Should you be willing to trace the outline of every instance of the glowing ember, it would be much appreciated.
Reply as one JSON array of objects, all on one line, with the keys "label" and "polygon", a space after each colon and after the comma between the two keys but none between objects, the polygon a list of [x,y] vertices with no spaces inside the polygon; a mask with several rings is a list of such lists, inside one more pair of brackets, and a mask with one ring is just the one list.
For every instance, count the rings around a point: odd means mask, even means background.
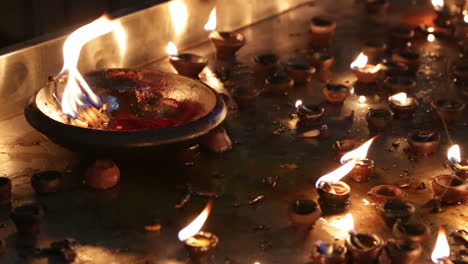
[{"label": "glowing ember", "polygon": [[207,204],[202,212],[188,225],[186,227],[179,231],[178,236],[178,237],[180,241],[184,241],[192,237],[198,233],[201,229],[206,221],[211,211],[212,207],[212,201],[210,200]]},{"label": "glowing ember", "polygon": [[374,137],[369,140],[356,149],[346,153],[346,154],[341,157],[340,161],[343,165],[351,160],[355,160],[356,161],[365,159],[367,156],[368,151],[369,149],[376,137]]},{"label": "glowing ember", "polygon": [[368,60],[368,57],[361,52],[357,58],[352,62],[350,66],[352,70],[353,69],[360,69],[364,68],[367,64]]},{"label": "glowing ember", "polygon": [[208,20],[204,27],[205,30],[208,31],[212,31],[216,30],[217,24],[217,19],[216,8],[213,8],[213,10],[211,12]]},{"label": "glowing ember", "polygon": [[297,100],[295,103],[295,107],[297,108],[303,104],[303,101],[301,100]]},{"label": "glowing ember", "polygon": [[170,56],[177,56],[178,54],[178,50],[176,46],[173,42],[168,42],[167,49],[167,54]]},{"label": "glowing ember", "polygon": [[444,0],[431,0],[432,4],[435,9],[442,9],[444,6]]},{"label": "glowing ember", "polygon": [[322,176],[316,181],[315,186],[319,189],[323,183],[330,183],[337,182],[340,180],[350,172],[354,167],[356,163],[356,160],[351,160],[337,169],[327,174]]},{"label": "glowing ember", "polygon": [[447,153],[447,157],[450,162],[454,164],[460,163],[461,161],[461,153],[460,148],[458,144],[455,144],[450,147]]},{"label": "glowing ember", "polygon": [[434,42],[435,40],[436,39],[434,34],[428,34],[427,37],[427,41],[430,42]]},{"label": "glowing ember", "polygon": [[450,249],[445,232],[444,228],[439,228],[439,230],[437,240],[433,251],[431,257],[433,263],[438,264],[442,264],[444,260],[448,259],[450,255]]},{"label": "glowing ember", "polygon": [[63,76],[67,75],[67,82],[61,98],[61,106],[63,114],[75,117],[91,106],[93,106],[98,109],[103,105],[99,97],[93,92],[80,73],[77,68],[79,58],[82,47],[88,42],[93,39],[111,32],[120,27],[120,24],[112,21],[105,17],[102,17],[74,31],[66,40],[63,49],[64,61],[64,65],[62,70],[58,76]]},{"label": "glowing ember", "polygon": [[365,96],[359,96],[358,101],[358,102],[362,104],[366,102],[366,100],[367,100]]},{"label": "glowing ember", "polygon": [[407,94],[405,92],[401,92],[401,93],[396,94],[390,97],[389,99],[392,101],[398,102],[401,105],[406,105],[407,103]]}]

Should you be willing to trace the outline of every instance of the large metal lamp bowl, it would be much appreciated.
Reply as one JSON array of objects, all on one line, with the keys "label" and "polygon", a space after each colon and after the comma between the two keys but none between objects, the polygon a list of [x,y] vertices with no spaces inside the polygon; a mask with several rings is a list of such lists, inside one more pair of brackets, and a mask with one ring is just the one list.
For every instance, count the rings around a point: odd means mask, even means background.
[{"label": "large metal lamp bowl", "polygon": [[127,157],[136,152],[144,152],[172,148],[178,145],[187,145],[195,139],[205,134],[220,124],[226,116],[227,111],[225,104],[219,94],[208,86],[198,81],[182,76],[170,73],[146,70],[114,69],[108,69],[88,73],[85,78],[92,88],[94,83],[99,82],[102,89],[121,89],[126,88],[105,81],[108,71],[136,72],[149,79],[160,88],[160,92],[166,97],[182,100],[190,100],[200,103],[202,109],[192,121],[178,126],[147,130],[129,131],[102,130],[79,127],[66,123],[60,113],[58,105],[53,97],[53,90],[49,87],[44,87],[34,96],[26,107],[24,113],[27,120],[31,126],[57,144],[74,151],[113,156],[123,154]]}]

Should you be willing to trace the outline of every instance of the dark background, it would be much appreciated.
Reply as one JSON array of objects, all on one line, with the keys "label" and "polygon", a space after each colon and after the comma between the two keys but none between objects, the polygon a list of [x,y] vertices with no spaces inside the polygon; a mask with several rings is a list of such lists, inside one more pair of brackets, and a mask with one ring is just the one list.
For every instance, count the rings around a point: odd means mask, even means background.
[{"label": "dark background", "polygon": [[46,34],[64,32],[94,19],[105,13],[112,14],[118,16],[151,6],[168,0],[3,0],[0,10],[0,50],[8,46]]}]

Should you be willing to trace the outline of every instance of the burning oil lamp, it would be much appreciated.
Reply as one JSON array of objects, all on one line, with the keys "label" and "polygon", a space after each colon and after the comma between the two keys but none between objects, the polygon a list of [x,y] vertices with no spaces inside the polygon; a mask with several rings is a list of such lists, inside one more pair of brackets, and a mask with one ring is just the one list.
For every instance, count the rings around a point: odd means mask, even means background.
[{"label": "burning oil lamp", "polygon": [[303,100],[297,100],[295,103],[296,111],[297,115],[301,122],[311,123],[315,123],[319,122],[322,118],[325,111],[323,107],[316,105],[308,104],[310,105],[304,105],[302,101]]},{"label": "burning oil lamp", "polygon": [[468,201],[468,182],[465,180],[455,175],[443,174],[444,175],[439,175],[434,178],[432,182],[432,187],[434,192],[434,196],[438,197],[443,202],[449,204],[455,204],[464,203]]},{"label": "burning oil lamp", "polygon": [[402,27],[395,27],[390,30],[390,38],[391,46],[394,47],[404,47],[408,44],[407,43],[411,41],[415,34],[414,30]]},{"label": "burning oil lamp", "polygon": [[349,87],[345,85],[329,83],[325,85],[322,91],[325,97],[327,102],[333,104],[341,104],[345,101],[349,94]]},{"label": "burning oil lamp", "polygon": [[333,243],[324,242],[320,240],[316,242],[311,258],[313,261],[313,263],[320,264],[342,264],[347,263],[347,248],[335,242]]},{"label": "burning oil lamp", "polygon": [[105,159],[97,160],[86,170],[84,178],[84,182],[89,186],[96,189],[108,189],[113,187],[119,183],[120,179],[120,170],[118,166],[111,160]]},{"label": "burning oil lamp", "polygon": [[391,200],[379,205],[379,209],[385,221],[389,227],[393,227],[397,220],[401,220],[402,222],[406,222],[410,217],[414,215],[415,210],[415,206],[413,204],[399,200]]},{"label": "burning oil lamp", "polygon": [[416,87],[416,82],[415,78],[409,76],[401,75],[391,75],[384,79],[384,86],[389,89],[392,93],[404,92],[408,93],[414,91]]},{"label": "burning oil lamp", "polygon": [[11,190],[12,186],[11,181],[9,178],[5,177],[0,177],[0,206],[2,206],[9,205],[11,202]]},{"label": "burning oil lamp", "polygon": [[370,109],[366,116],[367,124],[368,122],[368,127],[370,131],[383,131],[387,128],[391,126],[391,123],[393,119],[393,114],[390,110],[381,108],[377,109]]},{"label": "burning oil lamp", "polygon": [[422,252],[422,248],[421,244],[415,241],[411,240],[397,240],[391,239],[386,243],[385,248],[386,255],[389,259],[391,264],[412,264],[416,262],[420,256]]},{"label": "burning oil lamp", "polygon": [[208,63],[208,59],[205,57],[190,53],[186,53],[178,54],[178,50],[174,43],[168,42],[167,52],[169,56],[169,61],[179,74],[189,77],[194,78],[198,78],[198,76],[203,69]]},{"label": "burning oil lamp", "polygon": [[390,5],[390,1],[388,0],[367,0],[366,3],[366,8],[369,12],[378,13],[382,13],[386,11]]},{"label": "burning oil lamp", "polygon": [[206,31],[210,31],[209,37],[216,49],[217,53],[217,57],[221,59],[228,59],[234,57],[236,52],[245,45],[246,41],[245,36],[237,32],[220,32],[216,31],[217,24],[216,13],[216,7],[210,13],[209,19],[204,27]]},{"label": "burning oil lamp", "polygon": [[440,226],[438,233],[437,239],[435,244],[434,249],[431,255],[431,259],[434,264],[453,264],[453,262],[449,260],[450,254],[450,247],[445,233],[445,229],[441,227]]},{"label": "burning oil lamp", "polygon": [[293,79],[295,84],[303,84],[309,82],[311,78],[313,73],[317,70],[309,64],[305,62],[296,61],[292,61],[286,64],[286,70],[289,76]]},{"label": "burning oil lamp", "polygon": [[392,232],[395,237],[399,239],[412,240],[416,242],[422,243],[426,241],[429,237],[431,233],[430,227],[420,222],[416,222],[415,220],[411,220],[404,222],[398,220],[393,227]]},{"label": "burning oil lamp", "polygon": [[365,83],[373,83],[377,80],[381,66],[380,64],[375,65],[371,64],[367,64],[368,61],[368,57],[361,52],[357,58],[352,62],[350,66],[357,78],[358,82]]},{"label": "burning oil lamp", "polygon": [[344,140],[340,140],[335,142],[332,147],[337,152],[337,156],[338,160],[344,155],[348,152],[353,150],[359,147],[361,144],[360,142],[352,139],[348,139]]},{"label": "burning oil lamp", "polygon": [[264,54],[257,56],[253,59],[254,63],[253,70],[254,73],[257,78],[264,78],[273,73],[276,71],[278,64],[278,58],[275,54],[269,53],[265,54]]},{"label": "burning oil lamp", "polygon": [[315,47],[326,47],[330,42],[334,34],[336,27],[336,22],[332,19],[328,17],[322,16],[316,16],[311,19],[309,24],[311,35],[311,45]]},{"label": "burning oil lamp", "polygon": [[389,97],[389,105],[394,114],[396,119],[411,119],[413,116],[418,104],[416,99],[412,97],[408,97],[406,93],[405,92],[401,92],[401,93],[396,94]]},{"label": "burning oil lamp", "polygon": [[[363,54],[367,56],[368,56],[369,61],[379,61],[382,56],[384,53],[386,48],[386,44],[384,42],[380,42],[371,40],[364,42],[362,49]],[[377,1],[376,1],[374,2],[379,2]]]},{"label": "burning oil lamp", "polygon": [[449,148],[447,155],[449,161],[451,162],[452,166],[451,166],[456,175],[464,179],[468,179],[468,160],[466,159],[462,160],[461,157],[461,153],[459,145],[455,144]]},{"label": "burning oil lamp", "polygon": [[283,95],[294,86],[294,80],[285,73],[283,72],[277,72],[265,79],[265,92],[276,95]]},{"label": "burning oil lamp", "polygon": [[313,226],[317,220],[321,217],[322,213],[319,206],[315,201],[311,200],[294,200],[290,205],[288,209],[288,217],[291,224],[297,227],[305,227],[309,228]]},{"label": "burning oil lamp", "polygon": [[14,223],[16,227],[18,234],[29,237],[37,237],[41,230],[41,225],[42,219],[45,214],[43,207],[41,205],[34,203],[30,203],[17,207],[11,212],[10,216]]},{"label": "burning oil lamp", "polygon": [[35,173],[31,178],[31,183],[35,191],[39,194],[45,194],[58,192],[62,187],[63,183],[63,175],[61,172],[55,171],[42,171],[44,172]]},{"label": "burning oil lamp", "polygon": [[434,153],[438,147],[440,143],[440,135],[438,132],[425,130],[414,130],[408,134],[407,140],[409,145],[416,154],[421,155],[428,155]]},{"label": "burning oil lamp", "polygon": [[413,72],[417,72],[420,62],[420,56],[416,50],[410,48],[406,48],[401,50],[400,50],[392,54],[392,60],[396,62],[399,62],[405,64],[409,67],[409,70]]},{"label": "burning oil lamp", "polygon": [[214,257],[214,252],[219,242],[219,238],[212,233],[200,231],[207,219],[211,211],[212,207],[212,199],[207,204],[202,212],[186,227],[179,231],[178,236],[179,240],[183,242],[191,260],[196,263],[202,263],[210,261]]},{"label": "burning oil lamp", "polygon": [[376,137],[373,137],[359,147],[353,150],[348,152],[341,157],[340,162],[344,164],[351,160],[356,160],[355,165],[353,169],[348,173],[349,177],[356,181],[367,181],[372,174],[374,173],[375,169],[375,161],[366,158],[369,149]]},{"label": "burning oil lamp", "polygon": [[345,241],[345,245],[348,251],[351,258],[352,263],[372,263],[376,261],[379,257],[384,245],[384,242],[382,238],[375,234],[358,233],[354,231],[354,226]]},{"label": "burning oil lamp", "polygon": [[465,107],[465,103],[457,99],[436,99],[431,102],[431,105],[437,116],[443,120],[448,123],[452,123],[457,121],[463,118],[464,111]]},{"label": "burning oil lamp", "polygon": [[385,203],[389,201],[396,200],[402,200],[406,195],[404,191],[398,187],[394,185],[379,185],[370,189],[368,193],[367,194],[373,201],[380,204]]}]

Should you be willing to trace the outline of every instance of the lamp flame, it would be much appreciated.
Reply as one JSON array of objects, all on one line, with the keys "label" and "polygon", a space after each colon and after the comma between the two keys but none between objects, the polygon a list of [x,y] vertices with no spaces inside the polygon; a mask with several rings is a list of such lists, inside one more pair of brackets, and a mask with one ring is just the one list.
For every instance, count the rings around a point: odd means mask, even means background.
[{"label": "lamp flame", "polygon": [[366,100],[366,97],[361,95],[360,97],[359,95],[358,102],[362,104],[366,102],[367,98]]},{"label": "lamp flame", "polygon": [[316,181],[315,186],[320,189],[321,184],[324,182],[332,182],[330,183],[336,182],[340,180],[350,172],[354,167],[357,161],[353,159],[340,167],[337,169],[327,174],[322,176]]},{"label": "lamp flame", "polygon": [[210,200],[207,204],[202,212],[188,225],[186,227],[179,231],[178,236],[178,237],[180,241],[184,241],[195,235],[200,231],[207,219],[211,211],[212,207],[212,200]]},{"label": "lamp flame", "polygon": [[398,93],[394,95],[393,95],[389,98],[391,101],[395,101],[403,105],[407,104],[407,94],[405,92],[401,92],[399,93]]},{"label": "lamp flame", "polygon": [[352,214],[351,213],[347,213],[349,214],[346,214],[341,223],[340,229],[347,231],[349,233],[354,232],[355,230],[354,223],[354,219]]},{"label": "lamp flame", "polygon": [[98,108],[102,105],[100,98],[93,92],[80,73],[77,68],[78,61],[80,56],[81,50],[86,43],[93,39],[111,32],[120,28],[119,32],[122,32],[120,24],[109,19],[104,16],[74,31],[66,40],[63,47],[64,65],[58,76],[68,75],[67,82],[61,98],[61,107],[63,113],[72,117],[76,117],[80,111],[88,107],[90,104]]},{"label": "lamp flame", "polygon": [[168,42],[167,49],[167,54],[170,56],[177,56],[178,54],[178,50],[176,46],[173,42]]},{"label": "lamp flame", "polygon": [[442,9],[444,6],[444,0],[431,0],[432,4],[435,9]]},{"label": "lamp flame", "polygon": [[447,157],[450,162],[454,164],[460,163],[461,161],[461,153],[460,148],[458,144],[455,144],[450,147],[447,153]]},{"label": "lamp flame", "polygon": [[427,41],[430,42],[434,42],[436,38],[434,34],[430,33],[432,34],[428,34],[427,37]]},{"label": "lamp flame", "polygon": [[439,264],[443,263],[443,261],[448,259],[450,255],[450,250],[449,243],[448,243],[444,228],[439,228],[439,230],[435,246],[431,256],[433,263]]},{"label": "lamp flame", "polygon": [[208,20],[204,27],[205,30],[208,31],[212,31],[216,30],[217,24],[217,19],[216,8],[213,8],[211,12]]},{"label": "lamp flame", "polygon": [[368,60],[368,57],[361,52],[357,58],[352,62],[350,66],[352,70],[353,69],[360,69],[364,68],[367,64]]},{"label": "lamp flame", "polygon": [[297,108],[303,104],[303,101],[301,100],[297,100],[295,103],[295,107]]},{"label": "lamp flame", "polygon": [[343,165],[351,160],[361,160],[366,158],[369,149],[376,137],[374,137],[372,138],[363,144],[359,147],[353,150],[348,152],[341,157],[340,161]]},{"label": "lamp flame", "polygon": [[468,23],[468,14],[465,14],[464,17],[464,19],[463,19],[465,23]]}]

